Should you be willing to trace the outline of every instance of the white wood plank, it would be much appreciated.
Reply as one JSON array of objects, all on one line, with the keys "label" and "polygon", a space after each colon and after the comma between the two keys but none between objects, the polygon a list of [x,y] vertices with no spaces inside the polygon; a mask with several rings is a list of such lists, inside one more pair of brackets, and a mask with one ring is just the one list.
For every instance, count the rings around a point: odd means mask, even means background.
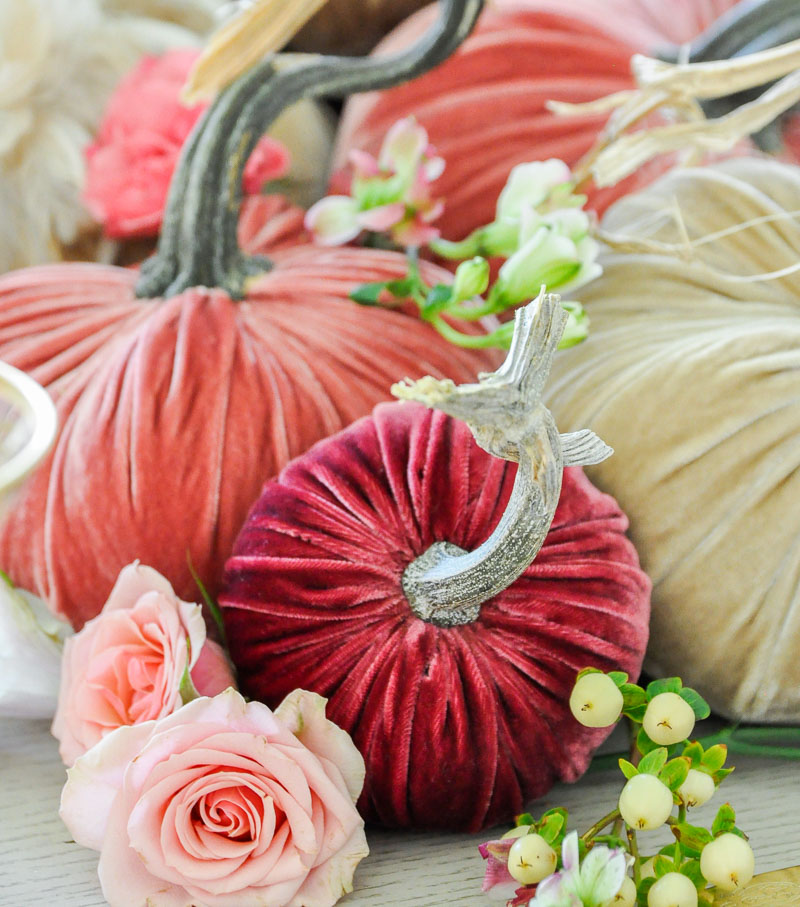
[{"label": "white wood plank", "polygon": [[[60,791],[65,775],[45,722],[4,721],[0,723],[0,904],[9,907],[40,907],[47,903],[64,907],[102,907],[104,903],[96,877],[96,855],[70,842],[68,833],[57,816]],[[377,905],[388,907],[438,907],[456,905],[488,907],[489,903],[479,890],[484,865],[475,847],[491,834],[468,835],[391,832],[371,828],[368,835],[372,852],[356,873],[356,890],[340,903],[350,906]],[[736,771],[725,783],[723,794],[736,808],[740,826],[750,834],[757,858],[757,871],[763,872],[800,863],[800,765],[794,761],[742,758],[735,759]],[[555,805],[567,806],[577,827],[583,829],[611,807],[620,787],[620,774],[614,771],[589,774],[576,785],[560,785],[535,806],[536,813]],[[668,832],[643,835],[644,847],[652,850],[669,840]],[[717,806],[713,801],[695,814],[699,817],[711,817]]]}]

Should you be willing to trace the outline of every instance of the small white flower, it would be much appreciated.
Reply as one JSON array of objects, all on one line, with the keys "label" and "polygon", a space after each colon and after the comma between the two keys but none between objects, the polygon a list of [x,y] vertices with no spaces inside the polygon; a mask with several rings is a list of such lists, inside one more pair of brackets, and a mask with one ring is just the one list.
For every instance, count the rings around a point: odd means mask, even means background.
[{"label": "small white flower", "polygon": [[562,870],[546,878],[539,884],[531,907],[602,907],[615,896],[622,886],[626,874],[627,862],[625,853],[620,849],[611,849],[602,845],[594,845],[580,864],[577,832],[572,832],[565,837],[562,846]]},{"label": "small white flower", "polygon": [[537,208],[547,200],[555,188],[570,183],[572,176],[569,168],[562,160],[550,159],[546,161],[537,161],[521,164],[514,167],[498,199],[496,210],[496,220],[519,220],[526,208]]},{"label": "small white flower", "polygon": [[61,657],[64,638],[71,632],[69,626],[53,617],[42,600],[24,590],[14,588],[3,576],[0,580],[0,715],[7,717],[36,718],[50,718],[55,712],[59,688]]}]

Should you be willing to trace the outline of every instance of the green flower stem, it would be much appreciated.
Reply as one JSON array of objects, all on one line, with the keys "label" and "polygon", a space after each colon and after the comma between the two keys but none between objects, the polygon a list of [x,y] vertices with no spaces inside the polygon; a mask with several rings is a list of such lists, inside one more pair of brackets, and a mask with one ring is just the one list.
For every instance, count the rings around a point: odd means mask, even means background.
[{"label": "green flower stem", "polygon": [[621,818],[620,810],[616,808],[595,823],[581,835],[581,840],[587,843],[600,832],[610,824]]},{"label": "green flower stem", "polygon": [[435,315],[429,321],[441,335],[450,342],[463,348],[483,348],[496,347],[507,348],[513,331],[513,323],[510,322],[490,334],[480,335],[467,335],[453,328],[439,315]]},{"label": "green flower stem", "polygon": [[637,890],[641,881],[641,862],[635,830],[627,826],[627,837],[629,845],[629,852],[634,857],[633,870],[633,878]]},{"label": "green flower stem", "polygon": [[446,313],[461,320],[468,321],[475,321],[493,314],[497,314],[498,310],[495,304],[490,301],[484,301],[481,305],[468,307],[461,303],[447,308]]},{"label": "green flower stem", "polygon": [[680,824],[686,821],[686,815],[687,811],[685,803],[682,800],[679,805],[679,809],[677,821],[679,825]]}]

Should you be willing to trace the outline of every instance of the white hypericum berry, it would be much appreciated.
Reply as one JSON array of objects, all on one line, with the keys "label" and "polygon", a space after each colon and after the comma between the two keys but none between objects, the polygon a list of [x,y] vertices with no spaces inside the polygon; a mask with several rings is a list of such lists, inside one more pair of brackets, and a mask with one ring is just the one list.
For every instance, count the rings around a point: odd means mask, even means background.
[{"label": "white hypericum berry", "polygon": [[521,825],[513,828],[502,835],[501,839],[517,838],[528,834],[532,826],[530,825]]},{"label": "white hypericum berry", "polygon": [[664,824],[672,812],[673,796],[669,788],[655,776],[650,774],[637,774],[627,781],[620,795],[619,802],[619,809],[623,819],[630,827],[639,830],[652,830]]},{"label": "white hypericum berry", "polygon": [[606,727],[616,722],[620,717],[623,706],[623,695],[610,676],[593,672],[582,676],[576,682],[571,694],[569,703],[573,716],[585,727]]},{"label": "white hypericum berry", "polygon": [[709,883],[724,891],[732,891],[747,885],[753,877],[755,863],[753,851],[747,841],[732,833],[726,833],[706,845],[701,854],[701,872]]},{"label": "white hypericum berry", "polygon": [[670,872],[660,878],[650,889],[648,893],[648,907],[698,907],[698,896],[696,887],[688,877],[676,872]]},{"label": "white hypericum berry", "polygon": [[687,807],[696,807],[705,804],[713,795],[716,789],[715,783],[712,777],[706,773],[695,769],[690,769],[686,779],[677,792]]},{"label": "white hypericum berry", "polygon": [[602,907],[633,907],[636,903],[636,887],[633,881],[630,877],[626,877],[620,889],[615,897],[605,903]]},{"label": "white hypericum berry", "polygon": [[525,886],[537,883],[555,871],[557,860],[556,851],[538,834],[528,834],[515,840],[509,851],[508,860],[508,869],[513,878]]},{"label": "white hypericum berry", "polygon": [[678,693],[666,692],[657,695],[649,702],[643,720],[643,727],[650,739],[661,746],[668,746],[686,739],[691,733],[695,724],[695,715],[691,706]]}]

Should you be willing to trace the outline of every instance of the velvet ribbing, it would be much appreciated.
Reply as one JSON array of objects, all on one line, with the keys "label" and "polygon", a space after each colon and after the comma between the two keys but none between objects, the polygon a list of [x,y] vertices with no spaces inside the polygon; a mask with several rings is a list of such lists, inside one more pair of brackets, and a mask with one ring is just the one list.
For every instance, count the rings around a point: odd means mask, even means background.
[{"label": "velvet ribbing", "polygon": [[[52,453],[25,486],[14,509],[0,531],[0,563],[18,584],[46,598],[53,609],[79,626],[99,612],[121,568],[136,559],[167,576],[180,596],[195,601],[199,594],[188,565],[188,554],[204,582],[215,590],[239,529],[263,482],[316,441],[344,427],[385,398],[393,381],[429,373],[464,381],[492,363],[492,356],[456,349],[426,324],[400,311],[360,307],[347,297],[359,283],[403,277],[407,263],[401,254],[361,249],[323,249],[303,244],[301,211],[267,199],[246,204],[242,221],[243,247],[272,254],[276,267],[252,283],[245,300],[234,302],[221,290],[197,287],[170,299],[139,299],[134,296],[135,271],[93,264],[70,263],[23,270],[0,277],[0,358],[32,374],[56,399],[60,430]],[[434,283],[448,276],[431,270],[427,278]]]},{"label": "velvet ribbing", "polygon": [[233,659],[244,691],[272,705],[297,686],[329,697],[328,716],[351,733],[366,761],[368,779],[359,805],[366,818],[390,826],[474,830],[508,818],[557,781],[579,778],[607,731],[581,728],[566,705],[577,671],[588,665],[639,673],[647,638],[649,583],[625,534],[627,519],[612,498],[596,490],[579,469],[566,469],[561,498],[550,533],[534,563],[504,591],[484,604],[477,622],[466,626],[439,629],[413,615],[400,582],[405,567],[435,541],[447,540],[469,550],[480,544],[497,524],[510,492],[517,466],[490,456],[476,445],[465,425],[415,404],[386,404],[339,434],[316,445],[267,484],[253,508],[227,564],[221,602]]}]

